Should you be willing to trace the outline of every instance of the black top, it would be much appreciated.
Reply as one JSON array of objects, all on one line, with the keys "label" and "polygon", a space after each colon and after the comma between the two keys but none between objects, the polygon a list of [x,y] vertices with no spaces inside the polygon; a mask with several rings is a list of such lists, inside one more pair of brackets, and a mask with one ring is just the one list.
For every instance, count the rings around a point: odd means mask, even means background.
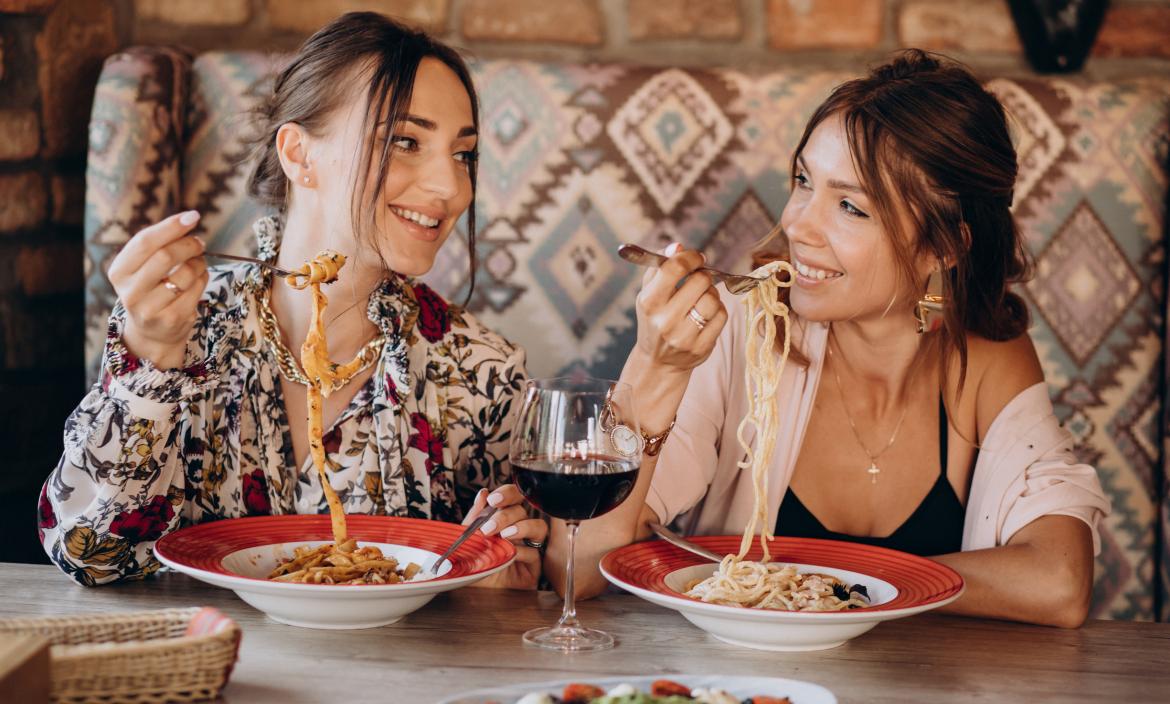
[{"label": "black top", "polygon": [[790,487],[787,491],[780,507],[775,532],[777,536],[821,538],[841,540],[890,548],[922,556],[929,556],[958,552],[961,546],[965,509],[947,478],[947,426],[945,409],[940,396],[939,421],[940,472],[936,481],[921,503],[902,525],[886,537],[855,536],[828,530],[806,507]]}]

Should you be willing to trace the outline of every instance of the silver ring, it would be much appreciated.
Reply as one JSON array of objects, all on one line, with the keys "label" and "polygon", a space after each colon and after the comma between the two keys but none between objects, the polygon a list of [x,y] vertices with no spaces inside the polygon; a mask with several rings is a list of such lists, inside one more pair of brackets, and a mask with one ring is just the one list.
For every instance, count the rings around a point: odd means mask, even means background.
[{"label": "silver ring", "polygon": [[164,287],[176,296],[180,295],[183,291],[179,286],[169,279],[169,277],[165,277],[162,281]]},{"label": "silver ring", "polygon": [[699,313],[695,307],[691,307],[686,316],[702,331],[709,322],[709,320]]},{"label": "silver ring", "polygon": [[521,540],[523,544],[531,548],[539,550],[543,549],[545,546],[544,542],[535,541],[529,538],[525,538]]}]

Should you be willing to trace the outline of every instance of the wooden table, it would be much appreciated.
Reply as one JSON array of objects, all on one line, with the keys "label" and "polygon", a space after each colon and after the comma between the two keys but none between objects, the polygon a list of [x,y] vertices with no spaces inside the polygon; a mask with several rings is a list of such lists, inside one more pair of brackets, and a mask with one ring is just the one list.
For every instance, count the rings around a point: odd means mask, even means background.
[{"label": "wooden table", "polygon": [[736,648],[713,639],[674,612],[624,594],[613,594],[579,604],[582,621],[615,634],[619,645],[610,651],[568,656],[524,647],[519,636],[526,629],[555,622],[561,605],[555,594],[468,588],[437,596],[430,604],[391,627],[354,631],[321,631],[278,625],[228,592],[171,572],[149,581],[93,588],[80,587],[50,566],[0,564],[0,616],[58,615],[204,605],[216,606],[239,622],[244,630],[240,659],[223,699],[232,703],[299,702],[429,703],[467,689],[529,681],[649,674],[725,674],[781,676],[812,681],[830,688],[842,703],[947,702],[1170,702],[1170,624],[1094,621],[1075,631],[928,614],[886,623],[840,648],[810,653],[773,653]]}]

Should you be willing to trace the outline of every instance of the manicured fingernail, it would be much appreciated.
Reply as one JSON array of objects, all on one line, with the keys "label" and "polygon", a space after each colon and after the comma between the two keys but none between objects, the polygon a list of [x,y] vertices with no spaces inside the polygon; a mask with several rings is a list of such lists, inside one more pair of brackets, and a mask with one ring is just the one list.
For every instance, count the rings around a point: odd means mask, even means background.
[{"label": "manicured fingernail", "polygon": [[666,256],[673,256],[681,249],[682,245],[678,242],[674,242],[667,247],[665,251]]},{"label": "manicured fingernail", "polygon": [[494,519],[490,519],[481,526],[481,531],[485,534],[489,534],[496,529],[497,525],[496,521]]},{"label": "manicured fingernail", "polygon": [[203,238],[195,237],[196,241],[199,243],[201,250],[205,251],[206,249],[206,242]]},{"label": "manicured fingernail", "polygon": [[183,226],[191,226],[199,220],[200,214],[196,211],[192,210],[183,213],[179,218],[179,223]]},{"label": "manicured fingernail", "polygon": [[502,502],[505,498],[498,492],[494,492],[487,497],[487,503],[492,506],[496,506]]},{"label": "manicured fingernail", "polygon": [[509,526],[501,531],[499,535],[504,538],[508,538],[518,533],[518,528],[515,526]]},{"label": "manicured fingernail", "polygon": [[703,264],[706,264],[707,260],[707,258],[705,254],[701,252],[700,251],[700,255],[702,259]]}]

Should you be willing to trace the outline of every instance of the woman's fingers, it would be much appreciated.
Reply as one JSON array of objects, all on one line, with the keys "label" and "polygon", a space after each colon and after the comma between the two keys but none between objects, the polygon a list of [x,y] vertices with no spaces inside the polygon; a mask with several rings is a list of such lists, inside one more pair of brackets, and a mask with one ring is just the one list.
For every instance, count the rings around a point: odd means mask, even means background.
[{"label": "woman's fingers", "polygon": [[202,272],[192,281],[180,290],[178,294],[167,292],[175,299],[158,313],[162,316],[169,319],[174,326],[193,324],[197,318],[199,301],[201,300],[209,278],[208,271],[204,267]]},{"label": "woman's fingers", "polygon": [[709,318],[722,306],[710,276],[703,272],[697,272],[692,274],[677,290],[661,309],[661,314],[668,320],[678,320],[684,317],[690,309],[702,305],[702,299],[707,298],[705,309],[700,308],[700,312]]},{"label": "woman's fingers", "polygon": [[501,508],[513,505],[524,503],[525,499],[515,484],[509,483],[500,486],[490,493],[486,499],[489,505],[496,506]]},{"label": "woman's fingers", "polygon": [[489,520],[482,525],[480,529],[483,534],[489,536],[497,533],[506,528],[528,519],[528,513],[526,509],[523,505],[514,505],[508,507],[499,509]]},{"label": "woman's fingers", "polygon": [[144,293],[132,304],[124,302],[127,306],[133,305],[133,312],[141,318],[151,318],[168,308],[174,308],[179,301],[190,304],[180,307],[190,313],[201,296],[208,278],[206,262],[202,257],[196,257],[179,265],[164,277],[156,281],[150,289]]},{"label": "woman's fingers", "polygon": [[658,268],[639,296],[644,306],[649,310],[654,310],[666,304],[676,293],[679,282],[704,264],[705,259],[701,253],[695,250],[687,250],[680,247]]},{"label": "woman's fingers", "polygon": [[187,235],[199,221],[200,216],[197,211],[187,211],[169,217],[138,232],[123,248],[111,264],[108,274],[112,282],[127,278],[140,270],[145,263],[161,248]]},{"label": "woman's fingers", "polygon": [[[204,248],[202,241],[194,237],[183,237],[154,252],[138,271],[123,280],[116,289],[126,308],[133,311],[157,289],[165,285],[166,281],[184,265],[190,262],[201,261]],[[192,280],[198,275],[196,271],[189,275]]]},{"label": "woman's fingers", "polygon": [[514,580],[511,584],[505,585],[511,588],[536,588],[542,568],[543,559],[540,550],[520,544],[516,548],[516,561],[512,568],[519,566],[522,571],[518,580]]},{"label": "woman's fingers", "polygon": [[545,543],[549,534],[549,526],[544,520],[537,518],[529,518],[517,522],[500,530],[499,536],[514,542],[527,540],[539,544]]},{"label": "woman's fingers", "polygon": [[487,497],[489,493],[487,489],[480,489],[476,495],[471,507],[468,511],[462,523],[465,527],[475,520],[478,516],[487,506]]}]

